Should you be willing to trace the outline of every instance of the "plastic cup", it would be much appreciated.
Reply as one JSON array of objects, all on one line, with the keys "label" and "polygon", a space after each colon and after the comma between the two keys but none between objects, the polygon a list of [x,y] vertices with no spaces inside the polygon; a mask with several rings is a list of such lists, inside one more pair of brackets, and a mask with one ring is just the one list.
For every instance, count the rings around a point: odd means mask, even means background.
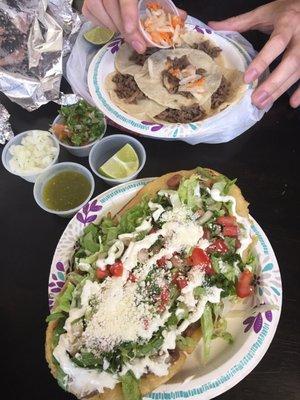
[{"label": "plastic cup", "polygon": [[[131,180],[137,177],[137,176],[143,168],[145,164],[146,160],[146,153],[144,148],[142,144],[136,139],[130,136],[125,135],[121,134],[115,134],[117,135],[108,136],[98,141],[92,149],[89,156],[89,161],[90,167],[94,173],[109,185],[114,186]],[[137,171],[133,174],[125,178],[119,179],[115,179],[109,178],[100,174],[98,170],[101,165],[102,165],[119,150],[126,144],[130,144],[134,149],[137,154],[139,161],[139,167]]]},{"label": "plastic cup", "polygon": [[[101,137],[93,142],[83,146],[75,146],[69,145],[57,139],[59,143],[62,147],[66,148],[68,152],[78,157],[88,157],[89,154],[92,148],[105,134],[107,127],[107,123],[105,117],[103,117],[104,123],[104,131]],[[52,124],[53,125],[59,123],[63,123],[64,120],[62,116],[58,115],[54,120]],[[55,136],[54,132],[52,136]]]},{"label": "plastic cup", "polygon": [[[55,214],[61,217],[65,217],[70,218],[76,213],[90,200],[92,196],[94,191],[95,185],[94,179],[92,173],[85,167],[79,164],[71,162],[64,162],[53,166],[44,173],[39,176],[36,181],[34,187],[33,192],[34,198],[36,202],[41,208],[49,213]],[[44,188],[48,181],[53,177],[59,173],[65,171],[69,171],[81,173],[83,175],[87,178],[91,186],[91,189],[89,194],[83,203],[74,208],[69,210],[59,211],[53,210],[48,208],[44,203],[43,198],[43,194]]]},{"label": "plastic cup", "polygon": [[[139,28],[147,43],[150,47],[155,47],[164,49],[172,47],[170,46],[163,46],[156,43],[151,40],[151,36],[145,31],[141,21],[142,20],[146,18],[146,14],[147,4],[152,1],[150,0],[140,0],[138,4],[139,26]],[[159,3],[165,12],[168,13],[179,16],[179,12],[175,4],[170,0],[155,0],[156,3]]]},{"label": "plastic cup", "polygon": [[[31,130],[20,133],[10,140],[5,146],[2,153],[2,161],[3,165],[6,169],[8,171],[13,174],[18,176],[29,182],[35,182],[38,176],[44,172],[53,165],[57,163],[60,150],[59,141],[51,133],[47,131],[37,130]],[[10,154],[9,150],[12,145],[17,145],[21,144],[22,139],[30,133],[33,132],[46,132],[53,141],[54,146],[57,148],[57,153],[55,157],[48,167],[37,173],[28,172],[20,173],[16,172],[12,170],[9,163],[13,156]]]}]

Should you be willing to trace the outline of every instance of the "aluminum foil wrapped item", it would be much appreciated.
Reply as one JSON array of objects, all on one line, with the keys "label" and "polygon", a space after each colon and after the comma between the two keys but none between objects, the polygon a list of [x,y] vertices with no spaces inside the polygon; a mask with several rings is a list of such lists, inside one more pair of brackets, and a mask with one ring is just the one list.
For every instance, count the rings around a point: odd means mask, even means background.
[{"label": "aluminum foil wrapped item", "polygon": [[2,104],[0,104],[0,144],[5,144],[5,142],[10,140],[14,135],[11,128],[10,124],[8,121],[10,116],[8,112]]},{"label": "aluminum foil wrapped item", "polygon": [[50,101],[58,98],[63,66],[62,60],[63,56],[70,48],[70,42],[75,33],[79,30],[81,23],[79,16],[72,9],[70,0],[23,0],[0,0],[0,90],[6,94],[9,98],[28,110],[31,111]]}]

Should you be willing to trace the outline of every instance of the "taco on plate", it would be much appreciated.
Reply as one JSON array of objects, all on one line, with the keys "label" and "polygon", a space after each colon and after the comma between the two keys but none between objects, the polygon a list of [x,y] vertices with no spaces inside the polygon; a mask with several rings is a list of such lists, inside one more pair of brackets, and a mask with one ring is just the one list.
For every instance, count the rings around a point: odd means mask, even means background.
[{"label": "taco on plate", "polygon": [[213,339],[218,336],[230,342],[231,336],[226,330],[226,322],[222,315],[223,301],[251,295],[252,289],[253,269],[256,261],[253,253],[247,203],[236,185],[223,175],[205,168],[168,174],[149,183],[117,214],[104,216],[98,223],[87,226],[77,243],[66,282],[49,317],[46,338],[46,357],[53,375],[61,386],[79,398],[98,400],[137,400],[172,378],[183,366],[188,354],[192,352],[202,337],[204,347],[203,358],[207,357]]}]

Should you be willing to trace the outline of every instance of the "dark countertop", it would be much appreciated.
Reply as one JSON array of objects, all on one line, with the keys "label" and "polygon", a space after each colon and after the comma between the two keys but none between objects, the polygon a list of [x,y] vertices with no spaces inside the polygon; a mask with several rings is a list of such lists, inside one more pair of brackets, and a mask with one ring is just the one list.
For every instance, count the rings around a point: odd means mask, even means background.
[{"label": "dark countertop", "polygon": [[[235,387],[218,398],[224,400],[267,400],[297,400],[300,394],[300,372],[299,285],[298,281],[299,261],[299,136],[300,115],[298,110],[291,109],[288,104],[288,96],[284,95],[261,121],[240,137],[226,144],[193,146],[180,142],[169,142],[141,139],[147,151],[147,163],[140,177],[158,176],[164,173],[181,169],[191,169],[198,165],[210,167],[238,180],[239,185],[250,204],[251,213],[263,228],[273,246],[281,269],[284,292],[282,314],[276,335],[267,353],[254,371]],[[68,221],[44,212],[35,204],[32,194],[33,185],[7,172],[4,168],[0,166],[1,186],[0,194],[1,216],[1,275],[0,286],[1,328],[0,332],[1,354],[1,392],[11,399],[72,399],[71,395],[64,393],[50,375],[44,357],[44,344],[45,318],[48,313],[47,296],[47,286],[50,264],[55,247]],[[241,2],[236,0],[228,1],[219,6],[220,2],[203,0],[199,3],[191,0],[177,2],[191,14],[204,20],[222,18],[243,12],[263,3],[258,1]],[[49,104],[32,113],[27,112],[0,95],[0,99],[10,112],[13,130],[17,133],[34,128],[46,129],[57,114],[58,105]],[[265,35],[253,32],[246,35],[259,50],[265,40]],[[87,165],[87,159],[77,159],[61,148],[60,161],[72,160]],[[108,188],[101,181],[96,179],[95,196]],[[109,133],[116,133],[117,129],[109,128]]]}]

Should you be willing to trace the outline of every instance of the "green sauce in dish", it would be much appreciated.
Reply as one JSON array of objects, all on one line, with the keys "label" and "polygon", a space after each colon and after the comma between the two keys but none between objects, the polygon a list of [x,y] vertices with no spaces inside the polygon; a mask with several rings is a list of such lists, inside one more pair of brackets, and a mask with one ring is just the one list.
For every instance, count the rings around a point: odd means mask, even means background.
[{"label": "green sauce in dish", "polygon": [[51,178],[45,185],[43,192],[43,199],[45,206],[52,210],[61,211],[70,210],[82,204],[87,198],[91,189],[91,185],[87,178],[80,173],[71,171],[63,171]]}]

